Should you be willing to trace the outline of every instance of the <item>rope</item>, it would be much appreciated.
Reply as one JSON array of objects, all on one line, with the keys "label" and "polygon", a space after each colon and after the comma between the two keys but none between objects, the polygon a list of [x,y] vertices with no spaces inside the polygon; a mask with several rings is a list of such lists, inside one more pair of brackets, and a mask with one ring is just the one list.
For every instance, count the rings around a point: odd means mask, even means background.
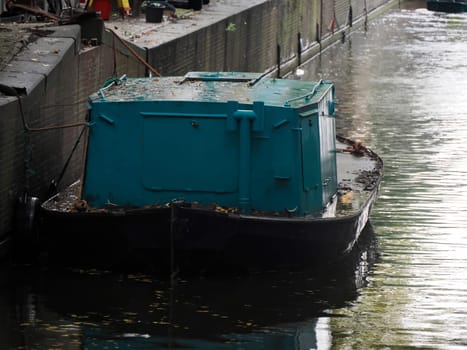
[{"label": "rope", "polygon": [[87,98],[76,102],[64,104],[50,104],[39,107],[43,110],[51,108],[62,107],[72,107],[78,105],[84,105],[88,100]]},{"label": "rope", "polygon": [[106,28],[106,30],[110,31],[120,42],[123,46],[128,49],[128,51],[152,73],[157,76],[161,76],[161,74],[153,67],[148,63],[136,52],[113,30],[110,28]]},{"label": "rope", "polygon": [[56,193],[59,185],[71,160],[72,157],[75,152],[80,141],[87,127],[83,127],[71,151],[57,180],[52,180],[49,190],[49,195],[52,195]]},{"label": "rope", "polygon": [[[68,128],[80,126],[85,126],[89,124],[86,122],[80,122],[61,125],[57,125],[37,128],[30,127],[26,121],[21,97],[18,91],[14,88],[6,85],[0,84],[0,92],[1,92],[8,96],[16,97],[17,98],[22,122],[24,131],[33,132],[47,131],[51,130]],[[51,107],[50,105],[45,107]]]},{"label": "rope", "polygon": [[31,127],[30,128],[26,121],[21,98],[18,94],[16,96],[18,100],[21,118],[23,126],[23,129],[28,132],[38,132],[54,130],[61,129],[76,127],[81,126],[86,126],[89,124],[86,122],[80,122],[67,124],[42,127],[37,128]]},{"label": "rope", "polygon": [[29,188],[29,176],[35,174],[31,166],[32,158],[32,147],[30,137],[30,132],[38,132],[83,126],[80,135],[75,143],[71,152],[61,172],[57,181],[52,181],[50,192],[52,188],[56,189],[58,184],[62,179],[72,157],[86,129],[89,124],[86,122],[68,123],[70,124],[48,126],[46,127],[34,128],[30,127],[26,121],[24,110],[21,97],[16,89],[12,87],[0,84],[0,92],[4,93],[8,96],[12,96],[17,98],[22,123],[24,131],[25,143],[25,155],[24,159],[25,179],[25,184],[26,192]]}]

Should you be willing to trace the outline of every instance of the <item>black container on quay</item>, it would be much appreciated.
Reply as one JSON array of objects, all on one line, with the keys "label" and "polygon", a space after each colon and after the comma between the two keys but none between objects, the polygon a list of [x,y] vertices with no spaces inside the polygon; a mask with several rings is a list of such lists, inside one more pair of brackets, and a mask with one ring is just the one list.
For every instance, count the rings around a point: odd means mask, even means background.
[{"label": "black container on quay", "polygon": [[163,14],[165,7],[164,5],[157,2],[153,2],[155,3],[149,3],[146,8],[146,22],[157,23],[158,23],[162,22],[163,16]]}]

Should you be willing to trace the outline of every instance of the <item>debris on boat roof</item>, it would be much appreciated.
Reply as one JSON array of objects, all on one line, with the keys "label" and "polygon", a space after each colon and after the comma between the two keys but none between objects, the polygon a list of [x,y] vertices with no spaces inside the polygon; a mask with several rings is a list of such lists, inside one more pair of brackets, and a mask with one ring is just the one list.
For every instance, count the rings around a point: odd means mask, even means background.
[{"label": "debris on boat roof", "polygon": [[236,101],[250,104],[256,101],[263,101],[266,105],[284,106],[292,104],[296,107],[306,104],[318,103],[332,85],[330,82],[316,82],[269,78],[262,78],[261,74],[257,74],[238,72],[220,72],[210,76],[203,75],[203,72],[192,72],[182,77],[124,78],[101,89],[91,97],[92,102],[118,102],[168,100],[216,102]]}]

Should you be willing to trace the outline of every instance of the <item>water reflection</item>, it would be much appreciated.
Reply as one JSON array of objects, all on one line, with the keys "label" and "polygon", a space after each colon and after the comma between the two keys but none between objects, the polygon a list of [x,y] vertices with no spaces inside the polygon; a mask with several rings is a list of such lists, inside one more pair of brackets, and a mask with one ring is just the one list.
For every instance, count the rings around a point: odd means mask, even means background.
[{"label": "water reflection", "polygon": [[381,243],[381,260],[375,267],[368,286],[353,306],[334,311],[345,318],[331,318],[333,345],[338,348],[408,347],[454,349],[467,347],[467,183],[467,150],[463,144],[467,129],[467,47],[467,14],[448,14],[431,12],[415,6],[409,10],[396,10],[371,23],[368,33],[359,32],[351,36],[347,42],[336,46],[325,52],[320,59],[305,66],[309,76],[332,80],[336,83],[337,107],[337,125],[340,133],[346,136],[362,139],[385,160],[385,175],[381,193],[371,218]]},{"label": "water reflection", "polygon": [[64,271],[32,269],[6,271],[3,280],[9,286],[0,293],[0,304],[3,310],[4,323],[11,327],[0,327],[0,340],[2,344],[10,344],[10,348],[43,349],[174,349],[178,348],[205,349],[298,349],[329,348],[331,343],[330,324],[330,310],[344,307],[356,299],[360,290],[367,282],[368,271],[377,260],[378,252],[374,232],[369,224],[364,232],[356,250],[343,261],[337,264],[292,271],[281,270],[240,272],[236,271],[219,275],[209,274],[177,280],[175,284],[152,275],[137,273],[131,274],[92,270],[68,270]]}]

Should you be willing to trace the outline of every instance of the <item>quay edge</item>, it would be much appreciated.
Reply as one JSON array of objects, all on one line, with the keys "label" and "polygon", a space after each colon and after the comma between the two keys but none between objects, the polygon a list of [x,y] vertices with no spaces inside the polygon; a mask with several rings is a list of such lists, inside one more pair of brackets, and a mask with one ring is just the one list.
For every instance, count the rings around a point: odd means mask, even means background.
[{"label": "quay edge", "polygon": [[[0,91],[0,163],[2,167],[0,174],[0,242],[19,229],[15,222],[15,209],[18,199],[26,193],[42,200],[48,197],[52,181],[60,180],[59,187],[67,186],[81,174],[82,142],[75,148],[83,126],[79,127],[32,132],[25,129],[77,123],[83,121],[86,112],[85,103],[88,96],[98,90],[106,79],[113,75],[115,57],[117,75],[144,76],[147,70],[119,42],[114,45],[110,33],[104,32],[102,45],[91,47],[81,46],[81,31],[77,24],[57,27],[26,24],[34,29],[34,35],[28,30],[18,31],[17,38],[28,44],[11,52],[12,58],[0,66],[0,84],[16,88],[21,97],[8,96]],[[184,28],[171,37],[164,30],[172,30],[180,23],[155,25],[159,36],[167,36],[170,40],[160,44],[143,46],[127,41],[131,46],[163,75],[185,74],[188,70],[259,71],[276,76],[279,61],[281,77],[292,71],[298,64],[311,58],[372,18],[401,2],[393,0],[352,0],[352,26],[349,26],[349,1],[300,0],[212,1],[193,16],[198,23]],[[34,232],[25,232],[25,227],[20,227],[22,241],[34,242]],[[230,7],[230,11],[214,16],[220,6]],[[116,27],[123,23],[111,20],[104,25]]]}]

